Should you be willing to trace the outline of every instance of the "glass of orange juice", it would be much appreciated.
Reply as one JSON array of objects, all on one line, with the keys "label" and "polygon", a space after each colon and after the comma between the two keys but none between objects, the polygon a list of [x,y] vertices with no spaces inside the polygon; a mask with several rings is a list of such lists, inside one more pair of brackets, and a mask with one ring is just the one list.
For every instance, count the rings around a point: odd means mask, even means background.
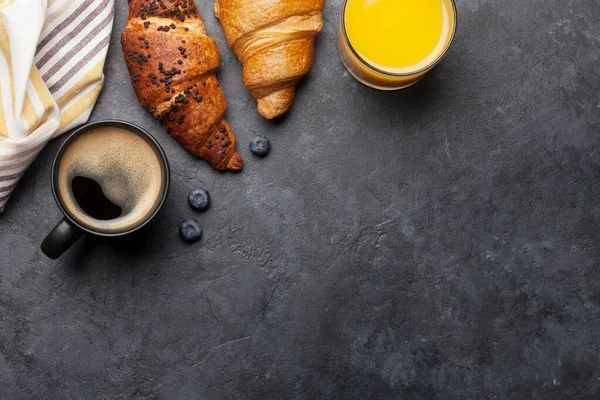
[{"label": "glass of orange juice", "polygon": [[455,35],[457,15],[454,0],[345,0],[341,16],[338,43],[341,59],[348,71],[358,80],[364,84],[377,89],[386,90],[395,90],[405,88],[417,82],[444,57]]}]

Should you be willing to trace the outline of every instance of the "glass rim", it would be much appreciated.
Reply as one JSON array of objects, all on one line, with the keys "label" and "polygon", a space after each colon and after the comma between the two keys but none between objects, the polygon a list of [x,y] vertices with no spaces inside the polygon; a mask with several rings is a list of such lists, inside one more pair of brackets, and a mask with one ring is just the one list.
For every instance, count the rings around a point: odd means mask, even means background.
[{"label": "glass rim", "polygon": [[455,0],[447,0],[452,4],[454,19],[454,24],[448,43],[445,48],[437,58],[429,64],[413,72],[405,73],[396,73],[384,70],[376,67],[359,55],[357,51],[354,48],[347,34],[345,23],[345,16],[347,5],[350,0],[344,0],[341,17],[341,28],[345,40],[353,54],[357,57],[359,61],[369,68],[377,72],[387,76],[398,77],[405,77],[412,76],[426,71],[437,65],[442,60],[449,50],[454,40],[456,34],[458,17],[457,9]]}]

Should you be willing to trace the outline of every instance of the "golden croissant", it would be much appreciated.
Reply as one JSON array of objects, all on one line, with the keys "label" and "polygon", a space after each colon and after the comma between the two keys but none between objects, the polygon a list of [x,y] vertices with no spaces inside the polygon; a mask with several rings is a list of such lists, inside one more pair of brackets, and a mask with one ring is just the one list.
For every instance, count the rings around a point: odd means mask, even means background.
[{"label": "golden croissant", "polygon": [[227,41],[243,65],[243,77],[245,85],[252,96],[256,99],[258,112],[266,118],[271,119],[281,116],[288,111],[293,101],[296,83],[310,71],[313,60],[315,37],[323,27],[322,11],[325,0],[217,0],[214,6],[215,15],[221,22]]},{"label": "golden croissant", "polygon": [[236,149],[236,138],[224,117],[226,106],[225,97],[215,76],[216,71],[220,64],[220,55],[214,40],[206,35],[204,24],[192,0],[129,0],[129,15],[121,40],[122,48],[135,92],[142,106],[151,112],[167,130],[188,152],[207,161],[214,169],[238,171],[242,169],[243,161]]}]

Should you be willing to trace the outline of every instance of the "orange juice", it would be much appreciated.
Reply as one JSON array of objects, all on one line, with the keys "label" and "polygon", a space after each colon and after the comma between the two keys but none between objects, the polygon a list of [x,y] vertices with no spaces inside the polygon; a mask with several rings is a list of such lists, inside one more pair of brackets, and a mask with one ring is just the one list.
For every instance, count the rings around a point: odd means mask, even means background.
[{"label": "orange juice", "polygon": [[447,50],[453,38],[456,24],[456,12],[453,0],[346,0],[341,19],[339,48],[342,60],[348,69],[357,79],[366,84],[381,89],[397,89],[408,86],[416,82],[438,62]]}]

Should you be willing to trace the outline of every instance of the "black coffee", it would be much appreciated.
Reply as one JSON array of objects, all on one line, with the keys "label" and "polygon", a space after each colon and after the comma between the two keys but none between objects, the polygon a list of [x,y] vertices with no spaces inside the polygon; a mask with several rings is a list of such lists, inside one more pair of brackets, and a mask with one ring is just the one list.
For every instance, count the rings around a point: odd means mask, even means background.
[{"label": "black coffee", "polygon": [[71,186],[73,195],[77,203],[85,213],[94,218],[100,220],[111,220],[119,217],[122,213],[122,208],[108,199],[105,195],[99,183],[92,179],[80,176],[77,176],[72,179]]},{"label": "black coffee", "polygon": [[65,208],[76,221],[91,229],[110,233],[130,229],[141,223],[152,213],[164,190],[165,176],[159,156],[148,142],[134,132],[119,127],[105,126],[93,129],[78,136],[66,149],[61,157],[57,177],[57,192]]}]

